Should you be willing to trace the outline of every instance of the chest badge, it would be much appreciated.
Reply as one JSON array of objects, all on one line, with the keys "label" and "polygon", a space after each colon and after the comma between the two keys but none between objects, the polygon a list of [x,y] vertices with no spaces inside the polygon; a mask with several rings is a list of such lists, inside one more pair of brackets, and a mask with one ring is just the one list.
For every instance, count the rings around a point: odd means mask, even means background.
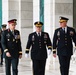
[{"label": "chest badge", "polygon": [[13,41],[14,43],[15,39],[13,39]]},{"label": "chest badge", "polygon": [[10,39],[7,40],[10,41]]},{"label": "chest badge", "polygon": [[44,34],[44,39],[47,39],[48,38],[47,34]]},{"label": "chest badge", "polygon": [[32,37],[32,41],[36,40],[35,39],[34,34]]},{"label": "chest badge", "polygon": [[60,31],[58,31],[57,34],[58,38],[60,35]]},{"label": "chest badge", "polygon": [[9,38],[10,36],[9,32],[6,36]]},{"label": "chest badge", "polygon": [[72,31],[70,31],[70,35],[73,35],[75,33]]}]

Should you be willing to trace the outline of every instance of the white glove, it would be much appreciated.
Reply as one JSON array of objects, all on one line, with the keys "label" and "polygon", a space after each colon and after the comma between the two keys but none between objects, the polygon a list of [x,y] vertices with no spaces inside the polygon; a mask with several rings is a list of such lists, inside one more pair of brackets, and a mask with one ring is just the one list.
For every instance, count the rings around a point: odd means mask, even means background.
[{"label": "white glove", "polygon": [[48,55],[52,54],[51,53],[51,50],[48,50]]},{"label": "white glove", "polygon": [[25,56],[27,58],[29,58],[29,53],[26,53]]}]

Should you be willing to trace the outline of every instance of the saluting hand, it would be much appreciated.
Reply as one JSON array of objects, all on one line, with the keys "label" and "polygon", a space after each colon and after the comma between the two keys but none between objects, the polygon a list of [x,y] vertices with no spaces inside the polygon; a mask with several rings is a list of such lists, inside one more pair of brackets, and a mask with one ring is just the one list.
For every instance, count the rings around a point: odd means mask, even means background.
[{"label": "saluting hand", "polygon": [[6,54],[7,57],[11,57],[10,53],[8,51]]}]

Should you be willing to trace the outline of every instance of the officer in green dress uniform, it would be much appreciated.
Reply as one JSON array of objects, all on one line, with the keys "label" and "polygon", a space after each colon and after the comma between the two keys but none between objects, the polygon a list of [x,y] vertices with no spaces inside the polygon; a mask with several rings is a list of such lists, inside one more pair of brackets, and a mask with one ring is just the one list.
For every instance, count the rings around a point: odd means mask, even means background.
[{"label": "officer in green dress uniform", "polygon": [[57,54],[59,59],[60,67],[60,69],[61,75],[69,75],[69,69],[71,56],[73,53],[73,44],[72,44],[74,41],[76,47],[76,33],[74,28],[70,27],[67,26],[67,22],[69,19],[65,17],[60,17],[60,22],[59,20],[60,24],[61,27],[56,29],[54,34],[53,41],[53,56],[56,57],[56,51],[57,49]]},{"label": "officer in green dress uniform", "polygon": [[[48,47],[48,52],[50,55],[52,47],[52,46],[50,38],[48,33],[44,32],[42,32],[42,27],[43,23],[39,21],[34,23],[36,30],[36,32],[34,32],[30,34],[29,33],[28,41],[26,46],[26,50],[25,53],[27,54],[25,54],[27,58],[29,55],[29,51],[31,46],[31,57],[33,65],[33,75],[45,75],[45,69],[47,54],[47,49]],[[46,49],[46,47],[47,47],[47,48]]]},{"label": "officer in green dress uniform", "polygon": [[11,75],[11,66],[12,64],[12,69],[13,75],[18,75],[18,68],[19,58],[22,58],[22,50],[21,46],[20,33],[19,31],[15,29],[17,23],[15,22],[18,20],[14,19],[12,19],[8,21],[9,28],[7,29],[2,33],[1,40],[2,47],[4,51],[5,57],[5,65],[6,71],[6,75]]},{"label": "officer in green dress uniform", "polygon": [[1,54],[1,60],[0,65],[3,65],[3,49],[1,45],[1,35],[4,30],[6,30],[6,26],[8,26],[6,24],[2,24],[0,34],[0,42]]}]

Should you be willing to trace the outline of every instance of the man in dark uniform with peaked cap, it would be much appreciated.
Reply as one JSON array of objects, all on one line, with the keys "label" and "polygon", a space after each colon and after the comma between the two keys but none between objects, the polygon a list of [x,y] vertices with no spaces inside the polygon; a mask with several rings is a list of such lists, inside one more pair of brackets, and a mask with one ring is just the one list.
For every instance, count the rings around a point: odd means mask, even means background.
[{"label": "man in dark uniform with peaked cap", "polygon": [[22,50],[21,46],[20,33],[19,31],[15,29],[17,23],[15,22],[18,20],[14,19],[12,19],[8,21],[9,28],[5,30],[2,34],[1,41],[2,47],[4,51],[5,57],[5,65],[6,71],[6,75],[11,75],[11,66],[12,64],[12,69],[13,75],[18,75],[18,68],[19,58],[22,58]]},{"label": "man in dark uniform with peaked cap", "polygon": [[31,57],[33,65],[33,75],[45,75],[45,68],[47,55],[47,51],[46,46],[48,48],[48,52],[50,55],[52,47],[52,46],[50,38],[48,33],[44,32],[42,32],[42,27],[43,23],[39,21],[40,22],[36,22],[34,23],[36,30],[36,32],[34,32],[30,34],[29,33],[28,41],[26,46],[26,50],[25,54],[26,52],[26,57],[30,56],[29,55],[29,52],[31,46]]},{"label": "man in dark uniform with peaked cap", "polygon": [[1,35],[4,30],[6,30],[6,26],[8,26],[6,24],[2,24],[0,34],[0,41],[1,53],[1,60],[0,65],[3,65],[3,49],[1,45]]},{"label": "man in dark uniform with peaked cap", "polygon": [[72,42],[74,42],[75,43],[75,47],[76,45],[76,33],[74,28],[70,27],[67,26],[67,22],[69,19],[65,17],[60,17],[60,22],[59,20],[60,24],[61,27],[55,30],[54,36],[53,39],[53,56],[56,57],[56,51],[57,49],[57,54],[59,59],[60,67],[60,69],[61,75],[69,75],[69,68],[71,56],[73,53],[73,46]]}]

